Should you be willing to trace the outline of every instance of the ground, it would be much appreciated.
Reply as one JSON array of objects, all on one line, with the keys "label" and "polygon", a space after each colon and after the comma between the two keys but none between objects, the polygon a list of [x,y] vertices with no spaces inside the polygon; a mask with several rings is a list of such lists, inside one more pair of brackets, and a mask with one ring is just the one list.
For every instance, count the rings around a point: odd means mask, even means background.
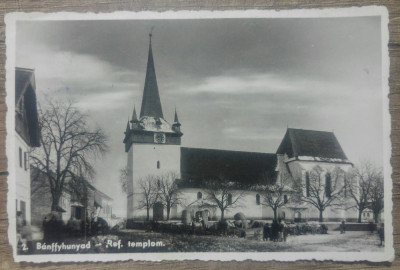
[{"label": "ground", "polygon": [[[313,234],[294,236],[288,236],[287,242],[269,242],[261,241],[260,236],[256,237],[252,236],[246,238],[215,236],[176,234],[146,232],[137,230],[123,230],[119,236],[112,235],[99,236],[85,239],[81,238],[67,239],[63,240],[67,244],[87,243],[91,240],[91,246],[89,250],[79,250],[78,253],[127,252],[278,252],[313,252],[317,251],[328,252],[384,252],[383,247],[379,246],[380,242],[377,233],[373,233],[356,231],[349,231],[344,234],[336,231],[331,231],[326,234]],[[37,254],[42,253],[55,253],[47,250],[37,250],[36,241],[33,245],[33,253]],[[58,253],[76,253],[76,251],[66,251]]]}]

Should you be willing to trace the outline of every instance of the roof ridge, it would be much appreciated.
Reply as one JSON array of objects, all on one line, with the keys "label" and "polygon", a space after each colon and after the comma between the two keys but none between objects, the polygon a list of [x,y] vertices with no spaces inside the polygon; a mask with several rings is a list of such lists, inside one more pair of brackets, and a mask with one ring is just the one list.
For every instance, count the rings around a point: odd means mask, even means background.
[{"label": "roof ridge", "polygon": [[217,151],[230,152],[245,153],[262,154],[275,155],[276,157],[276,153],[257,152],[251,151],[234,150],[222,149],[208,148],[190,147],[181,147],[182,150],[182,148],[189,149],[202,150]]}]

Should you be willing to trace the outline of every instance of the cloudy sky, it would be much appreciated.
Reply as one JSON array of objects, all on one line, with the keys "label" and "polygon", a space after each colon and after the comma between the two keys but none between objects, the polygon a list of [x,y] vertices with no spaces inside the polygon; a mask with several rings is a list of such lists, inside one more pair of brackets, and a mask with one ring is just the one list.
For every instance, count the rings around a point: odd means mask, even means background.
[{"label": "cloudy sky", "polygon": [[144,83],[148,49],[148,32],[154,27],[152,40],[155,65],[165,120],[172,122],[174,110],[176,106],[184,135],[182,141],[182,146],[264,152],[275,153],[287,127],[329,131],[333,130],[349,159],[354,162],[367,159],[382,166],[382,140],[381,37],[380,17],[359,17],[355,18],[229,19],[199,20],[136,20],[102,21],[26,21],[17,23],[16,48],[16,66],[35,69],[37,93],[40,102],[45,103],[46,98],[73,98],[81,109],[89,114],[94,125],[102,126],[110,139],[110,152],[101,160],[97,161],[97,175],[94,185],[115,199],[114,213],[123,215],[125,211],[125,200],[119,185],[119,171],[126,163],[126,156],[122,142],[127,119],[131,116],[134,104],[139,112]]}]

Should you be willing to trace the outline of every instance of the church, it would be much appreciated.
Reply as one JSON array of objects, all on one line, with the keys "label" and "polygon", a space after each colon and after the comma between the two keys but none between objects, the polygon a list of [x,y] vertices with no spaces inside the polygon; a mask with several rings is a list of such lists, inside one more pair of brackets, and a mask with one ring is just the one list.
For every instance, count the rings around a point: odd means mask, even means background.
[{"label": "church", "polygon": [[[280,218],[293,221],[318,220],[320,213],[312,203],[307,202],[314,190],[310,183],[316,167],[323,187],[323,195],[329,197],[337,190],[345,191],[346,186],[346,172],[354,166],[347,158],[342,148],[333,132],[287,128],[286,133],[277,149],[276,153],[264,153],[181,147],[181,140],[184,135],[181,130],[181,126],[176,110],[172,125],[164,117],[158,88],[150,34],[147,67],[142,100],[139,117],[134,107],[131,119],[127,124],[123,141],[127,155],[127,220],[145,220],[147,211],[138,205],[144,197],[139,186],[139,181],[150,175],[159,176],[174,171],[179,182],[180,203],[172,206],[167,216],[171,219],[181,219],[183,210],[191,214],[192,219],[198,211],[205,211],[211,220],[218,220],[221,216],[221,209],[208,199],[209,180],[218,181],[228,179],[235,184],[236,193],[240,193],[240,203],[227,207],[223,216],[229,219],[239,212],[244,213],[248,219],[273,219],[274,215]],[[271,207],[263,203],[264,193],[253,187],[261,186],[267,182],[271,184],[284,181],[290,181],[285,188],[284,203],[274,212]],[[349,208],[350,200],[344,195],[341,206],[326,206],[323,211],[324,221],[336,221],[343,220],[352,221],[357,219],[357,210]],[[162,202],[156,202],[150,210],[150,218],[160,220],[166,219],[167,211]],[[291,200],[290,197],[305,198],[304,200]],[[232,200],[232,194],[228,194],[227,200]]]}]

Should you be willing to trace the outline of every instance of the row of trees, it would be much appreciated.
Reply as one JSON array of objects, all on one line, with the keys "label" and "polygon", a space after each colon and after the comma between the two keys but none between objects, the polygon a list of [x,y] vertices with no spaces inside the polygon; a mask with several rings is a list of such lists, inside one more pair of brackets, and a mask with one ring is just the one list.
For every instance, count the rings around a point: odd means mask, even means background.
[{"label": "row of trees", "polygon": [[[139,190],[142,195],[138,202],[137,209],[146,209],[146,219],[149,220],[150,216],[150,211],[156,202],[161,202],[166,207],[167,213],[167,220],[169,220],[170,216],[171,209],[175,206],[182,204],[181,192],[179,188],[178,176],[177,172],[167,172],[161,175],[148,175],[138,181],[138,186]],[[120,179],[122,186],[122,191],[127,192],[128,171],[126,167],[120,170]]]},{"label": "row of trees", "polygon": [[[51,210],[56,211],[63,191],[67,184],[79,187],[86,180],[90,180],[95,173],[91,162],[108,151],[107,138],[102,128],[90,128],[88,124],[88,116],[80,112],[72,102],[55,102],[49,101],[44,110],[39,109],[41,136],[41,147],[34,148],[30,156],[34,166],[46,175],[52,198]],[[354,207],[359,211],[358,221],[361,222],[361,213],[368,208],[372,210],[376,221],[384,206],[383,174],[381,169],[374,167],[371,163],[365,162],[349,172],[336,168],[330,172],[325,172],[321,167],[317,166],[307,174],[305,183],[282,172],[277,181],[273,181],[269,175],[264,175],[262,181],[269,184],[254,186],[249,189],[260,191],[262,198],[261,203],[272,208],[276,219],[278,209],[291,202],[304,202],[315,207],[319,211],[321,222],[326,208],[331,207]],[[181,198],[177,179],[177,173],[172,172],[159,176],[149,176],[141,180],[139,184],[143,198],[138,206],[146,209],[148,218],[150,209],[157,200],[162,201],[167,210],[167,218],[169,218],[171,208],[183,202]],[[206,198],[220,209],[222,220],[226,209],[239,207],[246,192],[237,188],[236,183],[221,176],[206,182]],[[346,197],[352,198],[354,202],[351,206],[346,206]],[[327,185],[327,175],[329,175],[329,182]],[[125,186],[126,181],[122,181]],[[126,190],[126,186],[122,188]]]},{"label": "row of trees", "polygon": [[[293,179],[288,173],[282,172],[275,182],[270,175],[264,175],[261,182],[268,183],[264,185],[255,185],[246,189],[259,192],[258,203],[270,207],[273,211],[276,220],[278,209],[290,203],[300,204],[305,203],[314,207],[319,211],[319,220],[323,222],[323,213],[329,207],[345,209],[357,208],[358,212],[358,222],[361,222],[361,217],[364,210],[371,209],[374,215],[375,222],[378,222],[378,217],[384,206],[383,200],[384,196],[382,171],[366,161],[358,167],[354,167],[348,173],[337,167],[330,172],[325,171],[319,166],[315,166],[311,171],[307,173],[305,181]],[[167,210],[167,220],[170,216],[170,210],[173,206],[184,204],[178,184],[178,174],[172,172],[159,176],[149,175],[139,181],[139,187],[142,197],[138,208],[147,210],[147,219],[149,219],[149,213],[155,202],[162,202]],[[237,184],[221,176],[219,178],[205,181],[205,199],[220,210],[222,220],[227,209],[241,207],[246,193],[244,189],[238,188]],[[121,182],[126,186],[126,168],[122,172]]]}]

